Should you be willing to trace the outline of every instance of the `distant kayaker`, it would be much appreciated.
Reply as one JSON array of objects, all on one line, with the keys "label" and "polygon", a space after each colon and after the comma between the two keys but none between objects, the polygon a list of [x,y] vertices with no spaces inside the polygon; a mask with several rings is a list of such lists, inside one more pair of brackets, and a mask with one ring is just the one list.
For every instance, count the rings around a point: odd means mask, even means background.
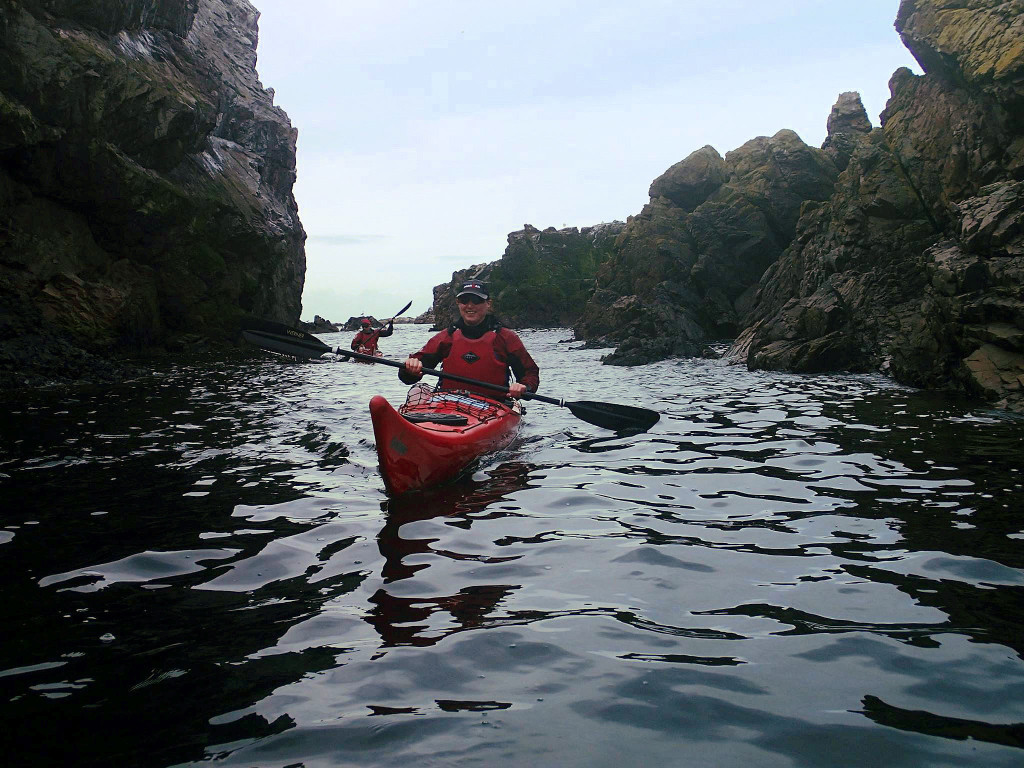
[{"label": "distant kayaker", "polygon": [[377,353],[378,338],[391,336],[393,332],[393,319],[389,321],[388,325],[377,330],[373,330],[371,322],[368,317],[361,320],[361,329],[352,340],[351,345],[352,350],[366,354],[373,355]]},{"label": "distant kayaker", "polygon": [[[508,387],[510,397],[519,398],[527,391],[536,392],[539,385],[539,369],[516,333],[505,327],[491,314],[492,304],[486,285],[478,280],[470,280],[462,285],[456,298],[461,319],[454,325],[432,337],[422,349],[409,357],[399,371],[399,377],[405,384],[413,384],[421,379],[423,367],[436,368],[440,364],[442,370],[453,374]],[[440,384],[441,389],[474,391],[493,397],[491,390],[442,378]]]}]

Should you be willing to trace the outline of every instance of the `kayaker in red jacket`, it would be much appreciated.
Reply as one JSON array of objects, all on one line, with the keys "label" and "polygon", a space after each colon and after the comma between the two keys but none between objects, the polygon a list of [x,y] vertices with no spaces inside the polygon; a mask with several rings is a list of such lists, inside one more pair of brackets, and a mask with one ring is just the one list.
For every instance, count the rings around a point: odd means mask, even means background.
[{"label": "kayaker in red jacket", "polygon": [[355,351],[361,351],[367,354],[373,355],[377,350],[378,338],[391,336],[393,332],[393,320],[387,326],[374,331],[369,318],[363,318],[361,322],[361,328],[351,342],[351,349]]},{"label": "kayaker in red jacket", "polygon": [[[409,357],[399,371],[399,377],[405,384],[413,384],[421,379],[423,367],[435,368],[440,364],[442,370],[489,383],[507,386],[511,397],[520,398],[527,391],[536,392],[539,385],[539,369],[516,333],[504,327],[491,315],[492,303],[486,285],[475,279],[463,284],[456,297],[461,318],[456,324],[432,337],[422,349]],[[475,391],[494,398],[494,391],[441,378],[441,389]]]}]

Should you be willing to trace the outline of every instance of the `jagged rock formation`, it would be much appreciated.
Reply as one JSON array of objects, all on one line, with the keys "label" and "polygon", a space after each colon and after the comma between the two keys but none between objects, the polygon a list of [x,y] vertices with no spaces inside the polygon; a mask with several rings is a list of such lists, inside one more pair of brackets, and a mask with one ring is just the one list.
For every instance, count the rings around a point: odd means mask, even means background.
[{"label": "jagged rock formation", "polygon": [[674,355],[701,355],[708,341],[733,338],[749,305],[752,290],[766,268],[776,260],[794,236],[800,211],[806,201],[824,201],[831,193],[838,170],[826,151],[807,146],[794,132],[785,129],[774,136],[756,138],[722,157],[713,147],[705,146],[668,170],[651,184],[649,205],[629,221],[615,243],[614,254],[599,273],[595,291],[574,331],[591,345],[619,345],[605,362],[628,365],[648,362]]},{"label": "jagged rock formation", "polygon": [[[590,345],[618,346],[605,362],[634,365],[676,355],[704,355],[707,341],[736,338],[729,357],[755,367],[808,372],[883,370],[903,383],[930,388],[952,388],[989,398],[1001,406],[1024,410],[1024,0],[901,0],[895,28],[926,72],[921,78],[902,68],[890,80],[891,97],[877,129],[872,127],[857,93],[841,93],[828,119],[828,136],[820,150],[806,146],[791,130],[753,140],[722,158],[712,146],[698,150],[651,183],[649,203],[616,237],[575,330]],[[434,297],[441,325],[452,297],[439,285]],[[479,268],[454,274],[453,283]]]},{"label": "jagged rock formation", "polygon": [[413,324],[427,324],[433,326],[435,322],[434,310],[432,308],[406,322]]},{"label": "jagged rock formation", "polygon": [[542,231],[528,224],[521,230],[508,234],[508,245],[501,259],[490,264],[481,264],[453,273],[451,282],[434,287],[434,327],[445,327],[459,319],[454,296],[460,284],[472,276],[488,282],[496,314],[512,327],[568,327],[579,317],[593,289],[598,270],[611,255],[615,240],[626,225],[617,221],[579,229],[574,227],[557,230],[552,226]]},{"label": "jagged rock formation", "polygon": [[246,313],[287,322],[298,321],[305,265],[304,236],[293,195],[296,132],[255,75],[258,12],[244,0],[0,0],[0,378],[24,384],[26,372],[69,378],[83,377],[99,357],[121,349],[180,348],[194,339],[233,337],[238,318]]},{"label": "jagged rock formation", "polygon": [[805,211],[795,243],[763,277],[748,328],[737,340],[731,355],[753,367],[806,371],[882,369],[902,382],[922,387],[955,388],[990,398],[1005,407],[1024,408],[1024,1],[902,0],[896,27],[926,73],[919,78],[903,68],[889,81],[892,96],[882,116],[882,127],[848,144],[850,159],[827,203]]},{"label": "jagged rock formation", "polygon": [[331,333],[339,331],[338,324],[337,324],[319,315],[315,315],[314,320],[310,323],[301,322],[298,324],[301,329],[311,333]]},{"label": "jagged rock formation", "polygon": [[845,92],[840,95],[827,120],[827,136],[822,146],[840,171],[846,169],[851,155],[859,137],[871,132],[872,127],[858,92]]},{"label": "jagged rock formation", "polygon": [[369,319],[372,328],[380,328],[384,324],[371,315],[351,316],[344,324],[339,326],[336,330],[345,331],[350,331],[355,332],[361,330],[361,324],[363,319]]}]

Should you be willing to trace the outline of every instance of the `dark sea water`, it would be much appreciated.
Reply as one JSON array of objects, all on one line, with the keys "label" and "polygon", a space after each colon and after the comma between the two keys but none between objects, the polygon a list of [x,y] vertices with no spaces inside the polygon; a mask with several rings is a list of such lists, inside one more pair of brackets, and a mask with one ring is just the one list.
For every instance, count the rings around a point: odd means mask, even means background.
[{"label": "dark sea water", "polygon": [[[542,367],[542,393],[573,399],[603,400],[658,409],[664,417],[648,434],[622,438],[575,419],[566,409],[532,403],[517,442],[461,482],[433,493],[389,502],[377,471],[367,404],[376,392],[400,402],[405,390],[392,369],[332,361],[297,364],[278,359],[161,371],[125,387],[5,403],[0,424],[0,755],[11,766],[561,766],[1024,766],[1024,421],[865,376],[803,376],[748,371],[716,361],[676,360],[630,370],[599,365],[600,351],[572,349],[565,331],[527,331],[522,336]],[[400,359],[428,338],[426,327],[400,326],[382,348]],[[349,334],[321,337],[344,345]]]}]

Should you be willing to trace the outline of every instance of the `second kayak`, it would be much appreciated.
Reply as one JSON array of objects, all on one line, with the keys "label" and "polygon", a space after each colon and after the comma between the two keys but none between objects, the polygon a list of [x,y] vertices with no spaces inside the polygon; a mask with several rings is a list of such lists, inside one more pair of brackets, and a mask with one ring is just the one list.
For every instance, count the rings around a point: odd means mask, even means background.
[{"label": "second kayak", "polygon": [[455,478],[481,456],[497,451],[509,444],[517,435],[523,410],[521,404],[501,402],[459,392],[434,391],[422,385],[412,388],[406,402],[397,410],[382,396],[374,396],[369,403],[381,473],[388,492],[393,495],[430,488]]},{"label": "second kayak", "polygon": [[[378,349],[373,349],[363,346],[359,346],[359,348],[355,351],[362,355],[366,355],[378,358],[383,358],[383,353]],[[351,362],[361,364],[374,364],[370,361],[366,361],[355,358],[350,358]]]}]

